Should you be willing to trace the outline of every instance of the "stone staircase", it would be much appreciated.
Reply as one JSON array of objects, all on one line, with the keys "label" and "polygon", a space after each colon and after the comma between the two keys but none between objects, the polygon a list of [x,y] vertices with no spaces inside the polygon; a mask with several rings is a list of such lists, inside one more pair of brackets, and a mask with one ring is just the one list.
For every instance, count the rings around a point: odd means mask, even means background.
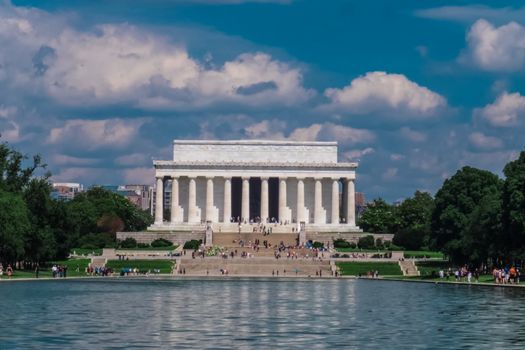
[{"label": "stone staircase", "polygon": [[215,257],[208,257],[203,259],[199,258],[192,259],[188,258],[181,259],[180,268],[186,269],[186,275],[206,275],[215,276],[222,275],[221,269],[228,271],[228,275],[232,276],[277,276],[277,271],[279,276],[316,276],[316,272],[321,271],[322,276],[331,276],[332,272],[329,259],[323,261],[308,259],[285,259],[287,258],[276,259],[271,257],[222,259]]},{"label": "stone staircase", "polygon": [[108,260],[104,257],[92,257],[91,260],[91,264],[90,262],[91,267],[95,268],[98,267],[103,267],[106,265],[107,261]]},{"label": "stone staircase", "polygon": [[399,265],[403,274],[403,276],[418,276],[421,274],[418,270],[414,260],[399,260]]},{"label": "stone staircase", "polygon": [[253,243],[257,238],[261,243],[266,240],[274,247],[282,242],[287,246],[295,246],[297,243],[298,233],[274,233],[267,235],[263,235],[263,233],[254,233],[250,232],[246,233],[238,233],[230,232],[226,233],[224,232],[220,233],[214,230],[213,237],[213,245],[218,245],[222,247],[239,247],[239,240],[245,241],[245,244]]}]

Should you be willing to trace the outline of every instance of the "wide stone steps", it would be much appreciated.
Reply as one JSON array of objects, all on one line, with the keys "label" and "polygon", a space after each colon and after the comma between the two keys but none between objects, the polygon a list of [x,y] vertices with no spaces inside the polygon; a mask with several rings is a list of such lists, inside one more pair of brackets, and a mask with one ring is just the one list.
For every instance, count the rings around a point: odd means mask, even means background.
[{"label": "wide stone steps", "polygon": [[257,238],[261,243],[266,240],[273,246],[279,245],[282,241],[285,246],[295,246],[297,243],[298,233],[274,233],[267,235],[263,235],[263,233],[237,233],[227,232],[229,233],[222,232],[220,233],[214,232],[213,237],[213,244],[218,245],[224,247],[238,247],[240,240],[244,241],[245,245],[253,244]]},{"label": "wide stone steps", "polygon": [[104,257],[92,257],[91,260],[91,267],[95,268],[98,267],[103,267],[106,265],[107,261],[108,260]]},{"label": "wide stone steps", "polygon": [[404,276],[419,276],[420,274],[414,261],[412,260],[401,260],[400,262],[399,260],[399,265]]},{"label": "wide stone steps", "polygon": [[327,276],[331,276],[331,269],[329,261],[315,261],[303,259],[296,259],[292,260],[282,259],[267,259],[263,258],[255,259],[245,259],[237,258],[235,259],[199,258],[189,260],[185,259],[181,260],[180,268],[185,269],[187,275],[222,275],[221,269],[228,271],[228,275],[263,276],[272,276],[272,272],[276,275],[278,270],[280,276],[288,275],[293,276],[316,276],[316,272],[321,271],[322,275]]}]

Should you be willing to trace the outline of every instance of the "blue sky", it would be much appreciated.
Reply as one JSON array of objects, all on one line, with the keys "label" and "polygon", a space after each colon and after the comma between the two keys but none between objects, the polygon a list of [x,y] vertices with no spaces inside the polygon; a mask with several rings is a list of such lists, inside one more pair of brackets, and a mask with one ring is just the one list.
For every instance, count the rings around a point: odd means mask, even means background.
[{"label": "blue sky", "polygon": [[525,108],[525,7],[518,1],[429,1],[203,0],[23,1],[0,3],[0,130],[3,140],[26,152],[43,154],[56,181],[76,181],[86,183],[153,183],[152,159],[169,159],[172,138],[336,140],[340,143],[340,161],[359,161],[357,188],[370,199],[380,196],[392,201],[409,196],[417,189],[433,192],[461,166],[470,165],[498,172],[523,149]]}]

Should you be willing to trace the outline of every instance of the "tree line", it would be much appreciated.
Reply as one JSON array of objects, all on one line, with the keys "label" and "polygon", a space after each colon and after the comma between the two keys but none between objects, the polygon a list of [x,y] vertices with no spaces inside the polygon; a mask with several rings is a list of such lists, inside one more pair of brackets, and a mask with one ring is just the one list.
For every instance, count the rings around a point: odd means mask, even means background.
[{"label": "tree line", "polygon": [[407,249],[429,249],[443,251],[453,262],[462,263],[479,264],[489,262],[496,264],[509,263],[523,260],[525,256],[525,152],[521,152],[519,158],[506,164],[503,170],[504,180],[492,172],[467,166],[463,167],[445,181],[434,197],[424,192],[418,192],[398,205],[390,205],[380,198],[372,201],[357,222],[365,231],[394,233],[394,243]]},{"label": "tree line", "polygon": [[78,194],[72,201],[55,200],[51,196],[52,187],[49,179],[51,175],[40,156],[29,157],[14,149],[4,142],[0,144],[0,262],[5,265],[23,261],[27,268],[46,261],[66,258],[73,247],[94,249],[116,245],[115,233],[122,230],[131,231],[139,231],[145,229],[152,221],[151,215],[137,208],[123,196],[99,187],[94,187],[83,193]]}]

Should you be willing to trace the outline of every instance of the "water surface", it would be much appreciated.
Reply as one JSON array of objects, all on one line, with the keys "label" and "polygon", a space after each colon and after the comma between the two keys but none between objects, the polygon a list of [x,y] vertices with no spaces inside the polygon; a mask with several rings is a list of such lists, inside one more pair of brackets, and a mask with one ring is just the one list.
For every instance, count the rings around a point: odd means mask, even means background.
[{"label": "water surface", "polygon": [[253,279],[203,280],[131,280],[51,281],[0,283],[0,349],[23,348],[52,349],[61,348],[92,349],[169,348],[262,349],[278,348],[297,349],[318,349],[342,347],[349,349],[450,349],[455,348],[502,349],[525,349],[525,290],[481,287],[356,280],[297,280]]}]

